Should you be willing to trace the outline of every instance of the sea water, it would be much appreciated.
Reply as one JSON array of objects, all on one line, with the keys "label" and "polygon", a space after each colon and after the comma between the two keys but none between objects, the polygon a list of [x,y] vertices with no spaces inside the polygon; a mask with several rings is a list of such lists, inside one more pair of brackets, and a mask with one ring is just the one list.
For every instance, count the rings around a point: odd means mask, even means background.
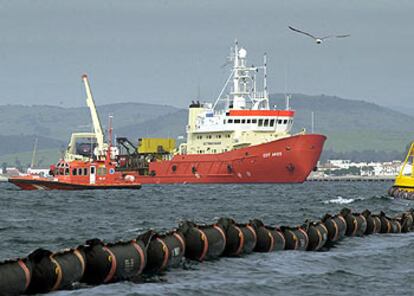
[{"label": "sea water", "polygon": [[[309,182],[304,184],[220,185],[145,185],[141,190],[83,191],[20,191],[10,184],[0,184],[0,260],[24,256],[36,248],[43,247],[53,251],[76,246],[91,238],[98,238],[110,241],[134,238],[141,232],[151,228],[161,231],[172,229],[181,221],[187,219],[202,223],[211,223],[220,217],[232,217],[239,222],[245,222],[256,217],[271,225],[292,225],[301,224],[307,219],[319,219],[326,213],[337,213],[342,207],[348,207],[356,211],[361,211],[367,208],[374,212],[384,211],[391,216],[414,206],[414,201],[390,199],[385,192],[392,183],[386,182]],[[185,268],[173,269],[144,283],[120,283],[54,293],[54,295],[276,295],[414,295],[414,233],[403,234],[381,234],[358,238],[346,238],[329,251],[317,252],[284,251],[262,254],[256,253],[239,258],[222,258],[218,261],[186,264]]]}]

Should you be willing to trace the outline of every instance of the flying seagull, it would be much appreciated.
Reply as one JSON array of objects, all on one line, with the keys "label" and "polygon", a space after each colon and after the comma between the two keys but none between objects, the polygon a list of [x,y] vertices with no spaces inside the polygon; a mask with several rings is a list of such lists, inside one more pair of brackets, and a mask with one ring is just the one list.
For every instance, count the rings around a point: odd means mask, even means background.
[{"label": "flying seagull", "polygon": [[317,44],[321,44],[325,39],[332,38],[345,38],[350,36],[350,34],[340,35],[329,35],[322,37],[318,37],[311,34],[297,29],[290,26],[289,25],[289,29],[296,32],[303,34],[309,37],[310,37],[315,40]]}]

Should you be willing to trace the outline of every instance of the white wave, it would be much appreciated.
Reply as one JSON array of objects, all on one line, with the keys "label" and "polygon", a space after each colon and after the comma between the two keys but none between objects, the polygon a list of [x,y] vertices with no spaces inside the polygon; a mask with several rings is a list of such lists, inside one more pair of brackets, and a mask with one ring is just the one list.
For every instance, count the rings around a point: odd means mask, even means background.
[{"label": "white wave", "polygon": [[355,201],[355,199],[347,199],[343,198],[340,196],[339,195],[336,199],[332,199],[327,201],[324,201],[325,204],[349,204]]}]

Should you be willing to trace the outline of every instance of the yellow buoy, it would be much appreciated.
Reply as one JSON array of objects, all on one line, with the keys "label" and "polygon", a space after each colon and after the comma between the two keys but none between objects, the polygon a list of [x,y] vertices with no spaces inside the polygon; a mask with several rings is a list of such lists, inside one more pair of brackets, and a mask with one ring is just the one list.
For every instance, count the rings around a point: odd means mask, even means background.
[{"label": "yellow buoy", "polygon": [[[407,155],[399,173],[399,174],[396,178],[394,185],[394,186],[407,191],[410,192],[414,191],[414,166],[412,165],[414,162],[414,141],[411,145]],[[404,175],[405,168],[407,164],[411,164],[411,170],[409,175]]]},{"label": "yellow buoy", "polygon": [[[414,141],[411,145],[406,157],[403,163],[399,173],[395,180],[394,185],[390,188],[388,192],[390,196],[401,198],[414,199],[414,145]],[[407,175],[406,170],[407,165],[412,167]]]}]

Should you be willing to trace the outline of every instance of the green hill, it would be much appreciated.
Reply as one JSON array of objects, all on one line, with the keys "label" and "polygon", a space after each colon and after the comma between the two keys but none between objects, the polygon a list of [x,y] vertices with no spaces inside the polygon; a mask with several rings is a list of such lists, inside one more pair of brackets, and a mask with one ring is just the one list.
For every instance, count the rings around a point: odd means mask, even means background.
[{"label": "green hill", "polygon": [[[0,156],[0,165],[7,164],[6,166],[13,167],[18,167],[19,169],[23,169],[29,167],[31,163],[32,159],[32,151],[26,151],[28,152],[13,153]],[[48,168],[52,164],[56,163],[62,155],[62,151],[58,148],[53,148],[49,149],[42,149],[37,151],[35,159],[35,167],[44,168]]]},{"label": "green hill", "polygon": [[[41,105],[26,106],[18,105],[4,105],[0,107],[0,135],[37,135],[57,139],[64,141],[68,141],[71,133],[77,131],[91,131],[91,122],[89,109],[85,107],[79,108],[65,108],[53,106]],[[135,124],[156,118],[163,115],[175,112],[180,109],[171,106],[137,103],[121,103],[117,104],[104,105],[97,107],[103,127],[107,125],[109,114],[113,115],[113,126],[116,130],[119,127]]]},{"label": "green hill", "polygon": [[188,111],[183,109],[173,113],[167,114],[150,120],[127,126],[125,126],[116,130],[116,133],[120,135],[124,135],[134,140],[141,137],[171,137],[176,138],[179,136],[186,136],[186,126],[188,119]]},{"label": "green hill", "polygon": [[[293,94],[290,103],[293,109],[297,110],[295,119],[294,128],[296,131],[302,128],[306,128],[307,132],[311,130],[311,112],[314,112],[315,132],[327,135],[328,139],[324,148],[338,152],[360,151],[369,150],[389,152],[396,151],[404,151],[406,146],[413,138],[414,117],[371,103],[360,100],[354,100],[344,99],[332,96],[310,96],[298,94]],[[285,105],[284,95],[274,94],[272,98],[271,102],[281,107]]]},{"label": "green hill", "polygon": [[63,148],[66,146],[66,142],[64,141],[46,137],[30,135],[25,136],[21,135],[17,135],[9,136],[0,135],[0,147],[1,155],[8,154],[17,154],[23,152],[30,151],[34,150],[33,149],[36,137],[38,142],[37,147],[38,150],[42,150],[54,148]]}]

